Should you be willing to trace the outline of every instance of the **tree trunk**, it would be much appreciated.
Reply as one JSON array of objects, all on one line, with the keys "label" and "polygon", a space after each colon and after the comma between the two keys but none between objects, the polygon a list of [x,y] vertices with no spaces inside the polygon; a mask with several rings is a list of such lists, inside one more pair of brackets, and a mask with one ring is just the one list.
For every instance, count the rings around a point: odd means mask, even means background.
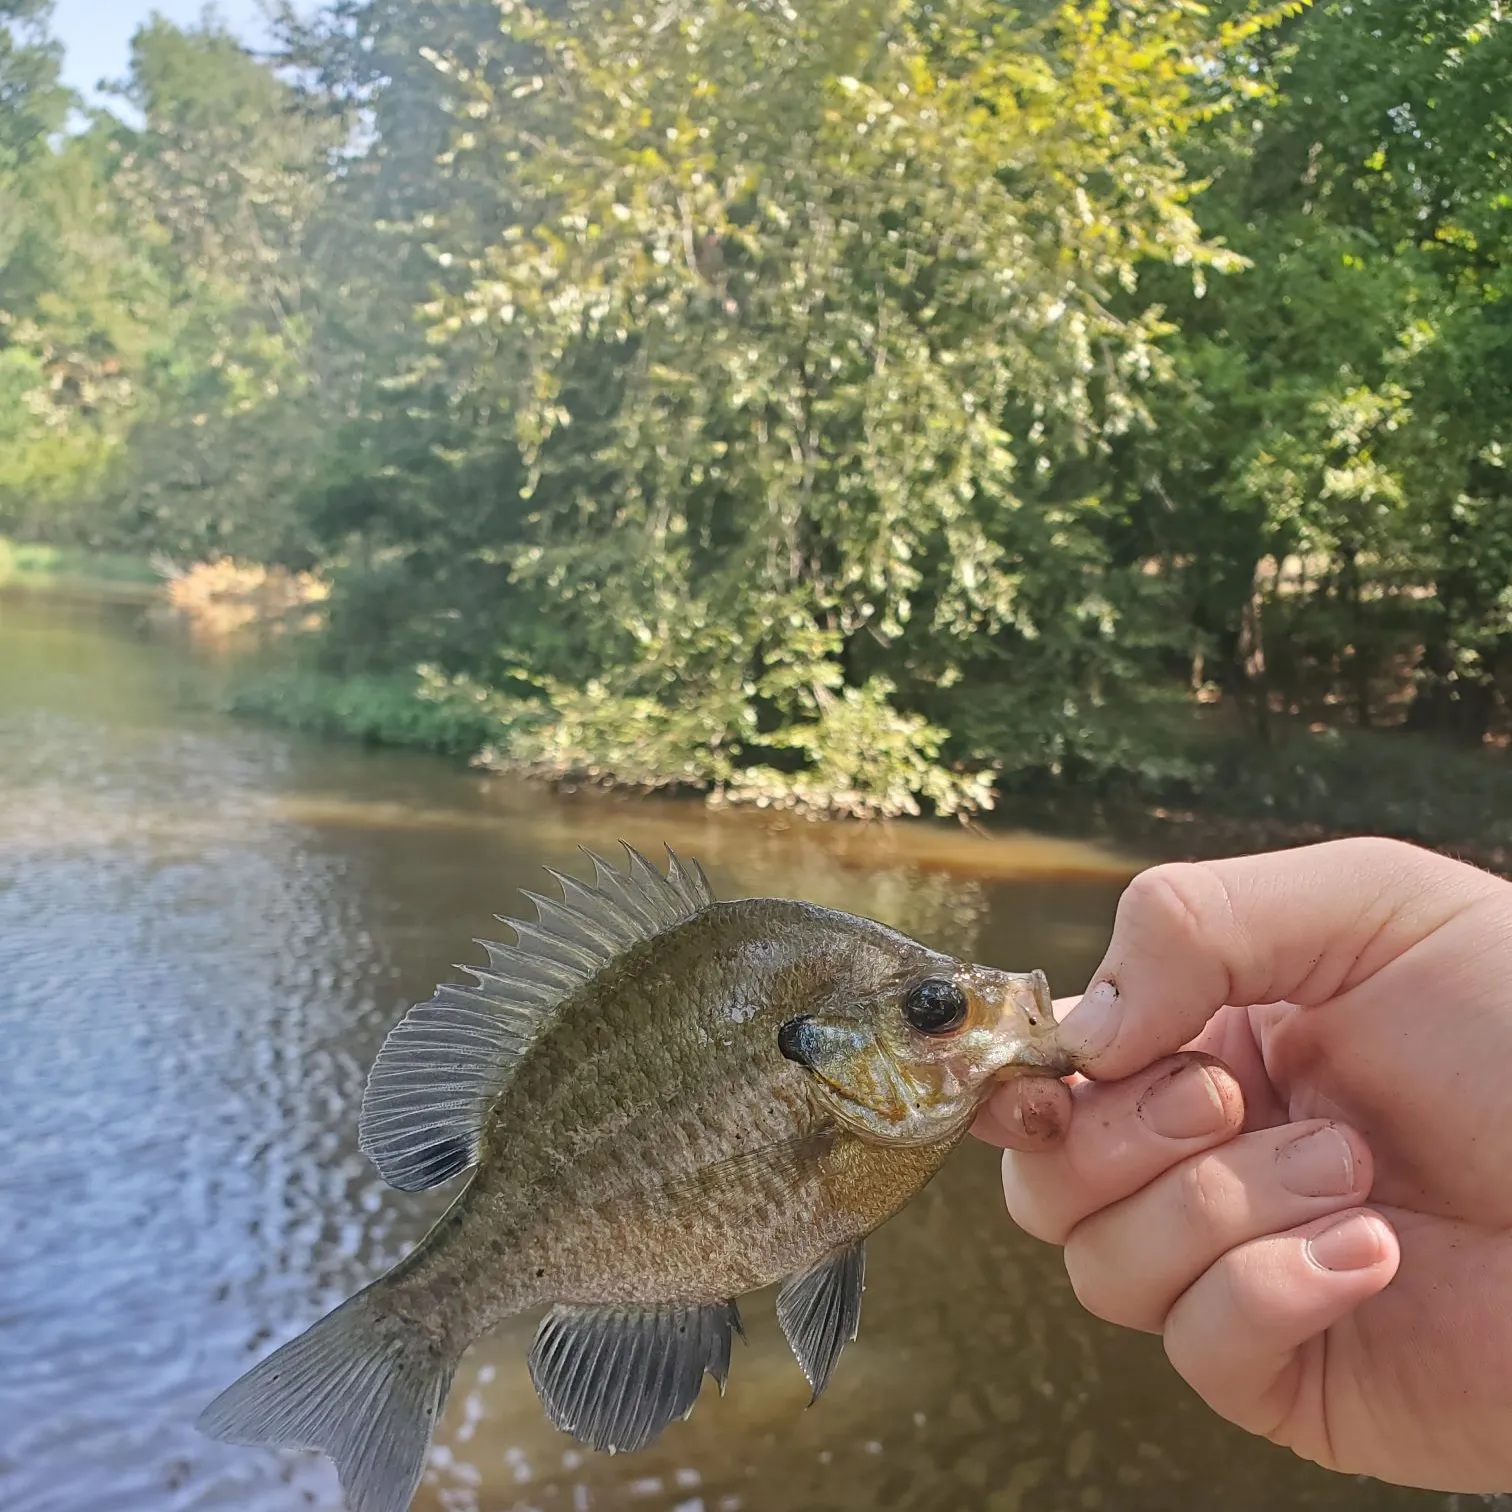
[{"label": "tree trunk", "polygon": [[1251,590],[1243,612],[1239,641],[1239,652],[1250,703],[1255,732],[1263,744],[1269,744],[1271,739],[1270,689],[1266,671],[1264,639],[1264,575],[1261,564],[1257,563],[1252,577]]},{"label": "tree trunk", "polygon": [[1357,547],[1352,543],[1344,543],[1341,548],[1342,565],[1340,573],[1341,595],[1347,607],[1350,627],[1347,672],[1350,696],[1353,702],[1356,722],[1360,728],[1369,728],[1373,721],[1370,688],[1370,663],[1366,645],[1367,631],[1363,617]]}]

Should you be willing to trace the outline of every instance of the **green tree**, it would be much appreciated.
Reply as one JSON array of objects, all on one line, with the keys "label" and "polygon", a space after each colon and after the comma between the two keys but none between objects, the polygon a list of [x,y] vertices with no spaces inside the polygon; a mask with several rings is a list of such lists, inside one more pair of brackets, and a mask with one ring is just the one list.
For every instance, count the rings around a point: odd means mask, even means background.
[{"label": "green tree", "polygon": [[61,512],[101,474],[118,434],[112,423],[130,397],[117,356],[120,345],[131,346],[134,321],[131,304],[137,271],[99,212],[106,164],[98,135],[69,138],[61,135],[73,98],[59,83],[60,49],[46,34],[51,5],[29,0],[6,0],[0,7],[0,528],[56,530]]},{"label": "green tree", "polygon": [[1504,82],[1512,65],[1512,22],[1490,2],[1320,4],[1271,39],[1275,104],[1252,119],[1210,128],[1194,145],[1194,163],[1215,180],[1198,211],[1204,227],[1246,257],[1250,271],[1210,283],[1202,298],[1167,280],[1178,381],[1161,396],[1155,426],[1128,461],[1133,515],[1187,608],[1189,647],[1228,688],[1248,691],[1258,711],[1300,701],[1316,713],[1341,700],[1360,724],[1394,718],[1405,667],[1420,667],[1414,723],[1457,726],[1478,740],[1491,728],[1506,676],[1512,517],[1506,462],[1512,407],[1512,326],[1507,303],[1512,131]]},{"label": "green tree", "polygon": [[0,265],[10,282],[19,274],[9,266],[27,226],[23,191],[27,170],[48,151],[49,138],[63,127],[71,99],[60,81],[61,48],[46,35],[52,0],[0,0]]},{"label": "green tree", "polygon": [[132,70],[124,95],[143,118],[140,129],[113,131],[120,155],[111,188],[123,219],[149,249],[154,268],[174,294],[173,338],[150,357],[153,398],[134,428],[129,463],[118,475],[106,507],[122,537],[148,541],[188,557],[230,551],[261,559],[298,553],[301,537],[294,506],[302,484],[323,451],[331,412],[324,402],[312,345],[326,275],[334,273],[325,206],[346,122],[316,107],[214,23],[187,32],[154,18],[133,39]]},{"label": "green tree", "polygon": [[333,587],[315,650],[323,668],[396,694],[393,673],[462,711],[452,730],[493,728],[498,761],[649,784],[694,783],[726,798],[862,814],[971,809],[1013,781],[1200,778],[1190,693],[1245,707],[1262,733],[1290,718],[1416,723],[1482,740],[1512,726],[1512,499],[1509,495],[1508,23],[1492,0],[1190,5],[898,0],[628,4],[579,0],[340,0],[282,20],[279,58],[254,59],[217,26],[142,29],[125,93],[141,124],[98,113],[70,136],[43,5],[0,2],[0,264],[0,528],[201,557],[224,552],[321,570]]},{"label": "green tree", "polygon": [[0,391],[0,423],[15,440],[0,471],[0,522],[20,531],[195,555],[230,547],[268,555],[290,530],[288,502],[319,443],[318,423],[300,404],[308,387],[307,234],[321,202],[337,134],[329,120],[304,113],[293,91],[214,23],[186,33],[157,18],[136,35],[126,97],[143,115],[139,128],[97,111],[83,131],[36,147],[27,170],[23,243],[0,274],[9,380]]},{"label": "green tree", "polygon": [[531,748],[551,763],[693,777],[741,794],[862,812],[912,807],[911,790],[945,810],[985,800],[983,775],[939,764],[946,729],[922,711],[960,705],[939,695],[991,670],[1011,692],[971,742],[975,754],[1045,762],[1086,721],[1066,704],[1126,667],[1140,585],[1117,581],[1094,459],[1110,438],[1144,422],[1143,386],[1161,366],[1162,313],[1137,295],[1140,265],[1153,258],[1197,269],[1226,259],[1196,228],[1178,142],[1243,84],[1231,62],[1253,25],[1208,27],[1195,13],[1163,7],[1061,6],[1031,25],[988,5],[808,4],[796,10],[735,3],[689,8],[504,6],[504,78],[433,47],[435,65],[455,85],[454,165],[510,184],[517,213],[500,238],[480,243],[444,224],[436,243],[473,272],[469,287],[430,306],[460,379],[510,412],[534,505],[509,566],[563,633],[552,665],[526,664],[545,681],[554,714]]}]

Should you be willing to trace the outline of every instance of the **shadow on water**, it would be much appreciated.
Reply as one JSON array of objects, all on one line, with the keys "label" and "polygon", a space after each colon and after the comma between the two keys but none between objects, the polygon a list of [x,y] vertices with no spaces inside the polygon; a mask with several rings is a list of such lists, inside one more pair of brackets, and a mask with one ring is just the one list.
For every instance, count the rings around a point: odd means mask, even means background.
[{"label": "shadow on water", "polygon": [[[7,1148],[0,1183],[0,1506],[10,1512],[337,1508],[335,1481],[325,1461],[208,1444],[189,1426],[203,1402],[245,1366],[402,1255],[446,1200],[388,1191],[355,1148],[356,1115],[367,1067],[390,1023],[475,949],[547,864],[572,869],[575,846],[670,842],[701,857],[722,894],[791,894],[877,916],[943,948],[1010,968],[1044,967],[1059,992],[1075,992],[1095,963],[1131,858],[1031,836],[974,837],[945,827],[839,828],[596,794],[557,798],[420,757],[326,745],[225,721],[209,708],[206,669],[148,630],[140,609],[11,595],[0,597],[0,1089]],[[750,1298],[726,1398],[709,1387],[693,1416],[636,1457],[587,1455],[543,1420],[523,1365],[533,1318],[505,1327],[463,1362],[416,1507],[421,1512],[620,1508],[692,1512],[780,1509],[1152,1509],[1203,1503],[1231,1509],[1448,1507],[1452,1500],[1328,1475],[1218,1424],[1167,1370],[1157,1341],[1104,1327],[1077,1308],[1052,1250],[1017,1233],[1002,1215],[991,1151],[969,1142],[936,1182],[872,1242],[862,1332],[816,1407],[777,1330],[768,1297]]]}]

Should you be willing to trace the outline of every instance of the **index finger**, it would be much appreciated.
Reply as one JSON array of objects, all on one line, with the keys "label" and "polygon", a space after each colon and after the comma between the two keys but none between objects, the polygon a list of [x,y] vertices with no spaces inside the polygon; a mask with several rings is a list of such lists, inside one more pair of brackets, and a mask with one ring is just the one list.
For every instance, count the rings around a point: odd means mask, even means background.
[{"label": "index finger", "polygon": [[1471,866],[1403,842],[1361,837],[1228,860],[1160,865],[1136,876],[1120,899],[1111,942],[1086,994],[1063,1023],[1062,1040],[1086,1074],[1099,1079],[1122,1079],[1192,1040],[1219,1008],[1286,1001],[1310,1007],[1362,982],[1463,910],[1508,883]]}]

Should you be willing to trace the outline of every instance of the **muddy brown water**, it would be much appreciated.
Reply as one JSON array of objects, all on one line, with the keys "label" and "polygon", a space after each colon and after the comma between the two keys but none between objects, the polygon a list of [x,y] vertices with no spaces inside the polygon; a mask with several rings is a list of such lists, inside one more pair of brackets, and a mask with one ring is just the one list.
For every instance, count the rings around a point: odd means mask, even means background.
[{"label": "muddy brown water", "polygon": [[[0,1509],[4,1512],[293,1512],[340,1507],[326,1461],[207,1443],[190,1426],[202,1404],[248,1364],[401,1256],[446,1199],[388,1191],[356,1149],[356,1116],[367,1066],[391,1022],[475,950],[546,864],[573,866],[576,846],[671,842],[701,857],[721,894],[783,893],[874,915],[944,948],[1017,970],[1042,965],[1060,993],[1076,992],[1096,961],[1121,885],[1137,860],[1028,835],[976,838],[947,828],[839,829],[635,799],[556,797],[422,757],[318,742],[232,721],[213,711],[214,668],[153,628],[140,607],[16,593],[0,596]],[[923,1196],[872,1240],[861,1334],[815,1407],[763,1296],[750,1299],[725,1398],[709,1386],[693,1415],[639,1456],[592,1456],[545,1423],[523,1365],[533,1319],[521,1319],[475,1348],[459,1371],[416,1512],[769,1512],[1220,1508],[1425,1509],[1480,1504],[1326,1474],[1216,1421],[1168,1370],[1157,1341],[1107,1328],[1077,1307],[1053,1250],[1017,1233],[1001,1210],[993,1152],[970,1141]]]}]

